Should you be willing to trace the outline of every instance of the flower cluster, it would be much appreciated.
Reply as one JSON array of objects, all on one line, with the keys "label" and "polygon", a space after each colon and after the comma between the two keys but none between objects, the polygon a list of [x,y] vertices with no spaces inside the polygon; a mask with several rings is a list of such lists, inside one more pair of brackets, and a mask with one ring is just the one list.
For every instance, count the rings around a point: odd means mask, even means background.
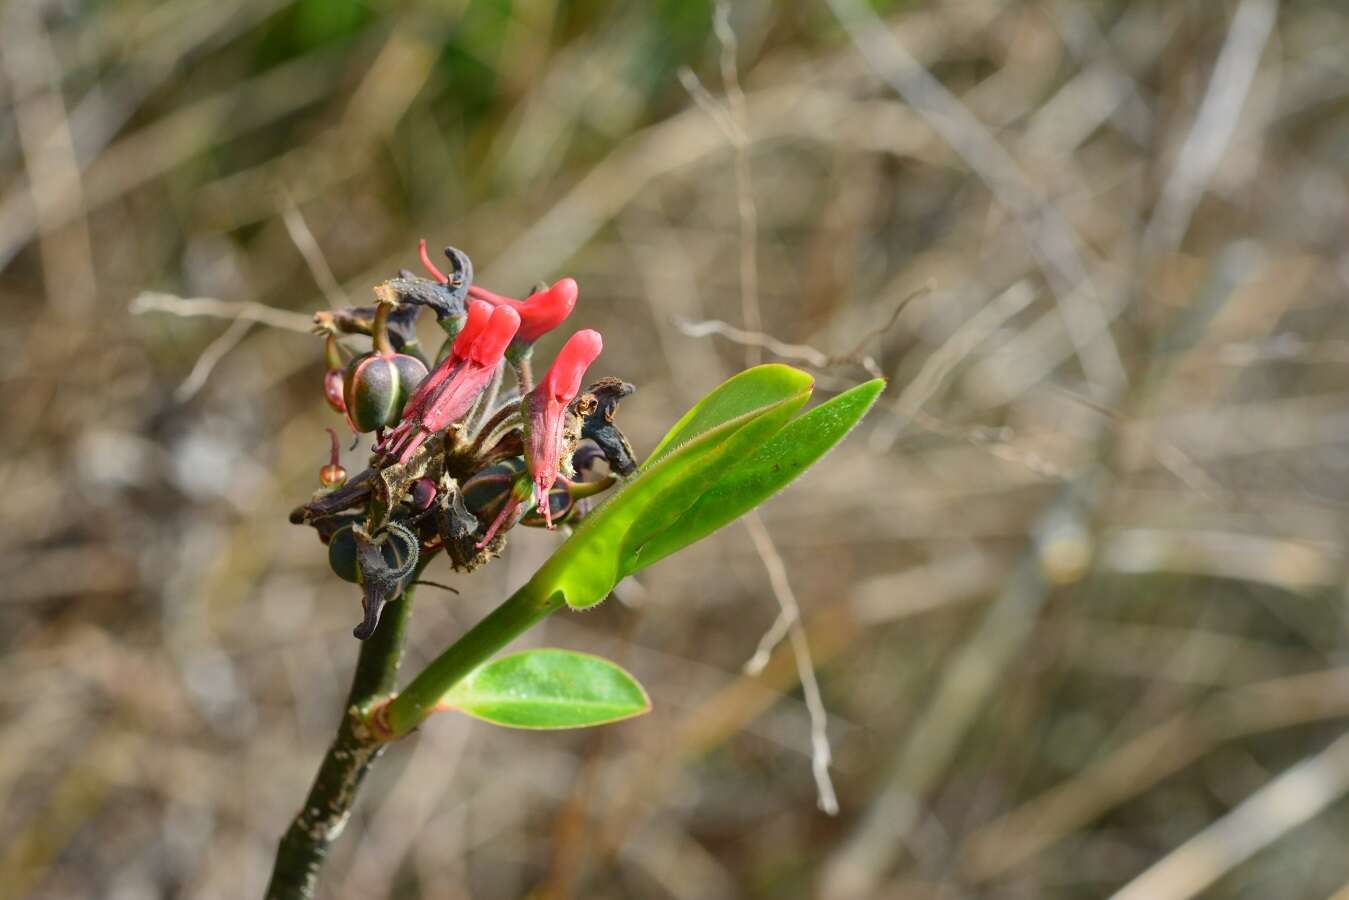
[{"label": "flower cluster", "polygon": [[[315,330],[325,336],[324,397],[355,432],[374,435],[369,467],[349,479],[338,463],[334,431],[332,460],[321,470],[321,490],[291,514],[292,521],[316,527],[336,574],[363,587],[364,619],[354,632],[362,640],[372,634],[384,604],[399,595],[432,554],[444,551],[455,569],[470,571],[502,552],[506,534],[517,524],[548,528],[573,523],[586,512],[587,501],[636,469],[630,446],[612,419],[619,400],[634,390],[629,384],[607,377],[582,390],[585,373],[603,349],[601,334],[588,328],[571,334],[544,375],[534,384],[531,362],[535,341],[565,322],[578,300],[577,282],[567,277],[518,301],[474,285],[472,264],[463,252],[447,247],[451,273],[447,277],[430,260],[423,240],[419,256],[431,279],[420,278],[405,270],[375,288],[375,305],[316,313]],[[417,338],[416,321],[422,308],[430,309],[447,338],[430,366]],[[369,335],[372,347],[362,354],[350,350],[341,340],[349,335]]]}]

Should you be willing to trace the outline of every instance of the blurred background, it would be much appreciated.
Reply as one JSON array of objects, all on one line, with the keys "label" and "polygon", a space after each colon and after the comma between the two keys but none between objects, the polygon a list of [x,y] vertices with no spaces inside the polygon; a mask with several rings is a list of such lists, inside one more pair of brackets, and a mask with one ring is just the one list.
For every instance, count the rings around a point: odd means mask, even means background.
[{"label": "blurred background", "polygon": [[[313,532],[286,522],[327,459],[320,342],[305,332],[313,310],[370,301],[372,285],[415,263],[417,238],[467,250],[485,287],[520,296],[539,280],[574,275],[582,297],[569,326],[602,329],[607,349],[592,372],[635,382],[620,421],[644,453],[695,397],[750,362],[780,359],[810,368],[826,397],[881,371],[891,382],[877,409],[836,453],[751,519],[644,573],[596,612],[554,615],[527,642],[592,650],[622,661],[651,689],[653,713],[594,733],[514,733],[446,714],[382,757],[328,863],[325,898],[855,898],[1349,897],[1349,678],[1345,551],[1349,527],[1349,10],[1333,2],[986,0],[784,3],[300,0],[12,0],[0,8],[0,371],[7,451],[0,470],[0,895],[17,898],[255,898],[338,720],[356,650],[357,592],[331,574]],[[437,562],[427,574],[462,592],[420,591],[407,666],[426,661],[530,574],[561,537],[517,528],[505,559],[468,578]]]}]

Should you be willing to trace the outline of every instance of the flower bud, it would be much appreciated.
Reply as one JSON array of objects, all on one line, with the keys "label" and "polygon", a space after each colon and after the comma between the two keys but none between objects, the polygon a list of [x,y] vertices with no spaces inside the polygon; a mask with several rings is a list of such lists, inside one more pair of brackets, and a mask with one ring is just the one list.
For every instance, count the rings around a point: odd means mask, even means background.
[{"label": "flower bud", "polygon": [[415,511],[420,512],[429,508],[434,501],[438,492],[434,481],[429,478],[422,478],[413,482],[409,490],[410,503]]},{"label": "flower bud", "polygon": [[344,397],[344,363],[335,332],[327,331],[325,339],[325,361],[327,366],[323,382],[325,399],[331,408],[340,414],[347,412]]},{"label": "flower bud", "polygon": [[332,488],[339,487],[347,481],[347,472],[340,464],[340,446],[337,434],[332,427],[324,429],[329,433],[331,443],[330,462],[320,469],[319,476],[321,484],[326,488]]},{"label": "flower bud", "polygon": [[342,369],[329,369],[325,374],[323,383],[325,399],[331,408],[339,414],[347,412],[344,396],[344,374]]}]

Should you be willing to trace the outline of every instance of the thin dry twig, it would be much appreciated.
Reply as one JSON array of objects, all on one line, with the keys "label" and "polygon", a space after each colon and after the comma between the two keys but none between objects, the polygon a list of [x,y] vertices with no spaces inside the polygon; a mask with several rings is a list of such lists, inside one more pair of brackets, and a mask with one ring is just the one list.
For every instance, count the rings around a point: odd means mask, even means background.
[{"label": "thin dry twig", "polygon": [[199,356],[189,374],[175,391],[175,399],[180,403],[185,403],[195,396],[205,384],[214,369],[224,357],[242,341],[252,327],[257,323],[253,320],[241,317],[235,319],[224,332],[211,342]]},{"label": "thin dry twig", "polygon": [[747,674],[757,674],[766,665],[767,659],[755,669],[751,669],[760,655],[771,656],[772,646],[764,652],[764,642],[784,633],[790,638],[811,726],[812,770],[816,782],[818,808],[830,815],[836,815],[839,810],[837,797],[829,773],[832,757],[827,732],[827,716],[816,675],[808,641],[800,619],[800,609],[786,572],[785,565],[757,511],[750,511],[742,520],[764,565],[781,611],[778,618],[760,643],[759,649],[746,666]]},{"label": "thin dry twig", "polygon": [[[745,95],[740,86],[736,59],[738,46],[734,30],[730,24],[730,5],[723,0],[717,0],[713,16],[714,31],[721,45],[720,68],[725,94],[725,103],[717,101],[689,66],[681,67],[678,74],[680,81],[697,105],[704,110],[723,133],[733,148],[738,219],[740,260],[739,269],[742,318],[746,332],[757,332],[763,327],[759,299],[757,251],[758,216],[753,193],[748,151],[750,140]],[[757,365],[762,359],[761,344],[746,342],[746,365]]]},{"label": "thin dry twig", "polygon": [[[734,150],[738,216],[740,225],[740,289],[743,317],[747,328],[741,335],[758,334],[761,324],[757,262],[758,248],[757,210],[754,203],[748,149],[749,139],[745,99],[739,84],[736,59],[737,41],[729,20],[731,6],[724,0],[718,0],[714,10],[714,30],[722,47],[721,72],[726,92],[726,107],[722,113],[711,111],[720,108],[689,69],[679,73],[694,100],[708,109],[714,121],[723,129]],[[816,782],[819,808],[831,816],[838,813],[838,801],[830,776],[831,753],[827,733],[827,715],[816,679],[808,641],[799,621],[800,613],[783,564],[757,512],[751,511],[744,520],[767,571],[782,613],[759,645],[761,651],[765,640],[772,640],[774,634],[783,631],[789,635],[811,722],[812,771]],[[761,343],[745,342],[747,366],[761,361]]]},{"label": "thin dry twig", "polygon": [[723,337],[735,343],[765,349],[780,358],[800,362],[813,368],[824,370],[847,364],[858,364],[872,377],[881,378],[885,376],[875,358],[861,351],[867,342],[889,331],[910,302],[931,291],[931,283],[914,291],[901,300],[882,324],[864,334],[849,352],[829,355],[811,345],[787,343],[763,332],[748,331],[716,319],[696,321],[677,316],[671,317],[672,324],[688,337],[700,338],[715,334]]},{"label": "thin dry twig", "polygon": [[290,193],[286,191],[284,195],[283,222],[289,235],[304,259],[308,268],[330,307],[334,309],[350,305],[323,253],[321,247],[308,226],[298,206]]},{"label": "thin dry twig", "polygon": [[1050,280],[1071,340],[1089,378],[1106,398],[1115,395],[1126,380],[1124,365],[1110,334],[1108,321],[1099,309],[1077,236],[1065,216],[1039,194],[1009,154],[966,107],[912,55],[874,11],[857,0],[828,0],[829,6],[871,68],[924,117],[935,132],[940,135],[1015,216],[1039,264]]},{"label": "thin dry twig", "polygon": [[162,292],[145,291],[138,295],[129,306],[130,311],[137,315],[153,312],[167,313],[184,317],[205,317],[237,320],[243,319],[283,330],[307,334],[313,332],[313,320],[308,316],[250,301],[226,301],[213,298],[185,298]]},{"label": "thin dry twig", "polygon": [[1244,0],[1236,12],[1211,77],[1207,91],[1174,168],[1164,186],[1155,212],[1143,235],[1143,246],[1154,252],[1177,247],[1189,228],[1190,221],[1234,134],[1260,60],[1276,21],[1278,9],[1277,0]]},{"label": "thin dry twig", "polygon": [[891,426],[878,428],[871,436],[870,449],[874,452],[888,452],[901,434],[906,419],[913,419],[925,403],[935,395],[955,367],[998,329],[1032,303],[1036,293],[1026,281],[1018,281],[986,305],[954,331],[948,339],[929,356],[915,378],[906,385],[894,405],[899,417]]},{"label": "thin dry twig", "polygon": [[[54,306],[71,319],[87,312],[94,302],[97,283],[82,178],[60,83],[60,71],[38,3],[9,3],[0,22],[0,63],[10,82],[15,98],[13,112],[28,178],[31,203],[38,236],[47,298]],[[61,215],[57,198],[69,194],[78,212],[68,219]]]},{"label": "thin dry twig", "polygon": [[1289,768],[1233,809],[1157,862],[1113,895],[1113,900],[1186,900],[1199,894],[1233,868],[1326,809],[1349,792],[1349,734],[1345,734],[1317,755],[1309,757]]},{"label": "thin dry twig", "polygon": [[[734,150],[736,191],[739,224],[740,282],[743,321],[747,330],[756,331],[762,329],[758,282],[758,214],[754,198],[748,151],[750,141],[745,96],[740,86],[736,59],[738,44],[730,20],[731,5],[725,0],[717,0],[713,16],[714,31],[722,47],[721,72],[730,119],[734,125],[732,142]],[[757,348],[749,347],[746,354],[746,365],[752,366],[760,363],[761,355]]]}]

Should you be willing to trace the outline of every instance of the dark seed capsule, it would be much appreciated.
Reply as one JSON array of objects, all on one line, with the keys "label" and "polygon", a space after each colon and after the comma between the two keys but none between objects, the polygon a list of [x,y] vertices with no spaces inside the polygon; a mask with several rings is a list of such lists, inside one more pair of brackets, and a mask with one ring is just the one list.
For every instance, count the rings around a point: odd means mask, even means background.
[{"label": "dark seed capsule", "polygon": [[465,482],[461,490],[465,507],[482,522],[492,522],[510,497],[514,484],[526,470],[524,459],[516,457],[484,468]]},{"label": "dark seed capsule", "polygon": [[[328,551],[330,568],[339,578],[352,583],[360,583],[361,579],[357,555],[357,542],[351,525],[345,525],[333,533],[328,542]],[[415,549],[409,546],[406,538],[395,533],[390,533],[383,542],[381,550],[385,563],[394,571],[402,569]]]},{"label": "dark seed capsule", "polygon": [[[595,481],[575,481],[559,476],[555,481],[549,493],[550,514],[554,525],[565,522],[576,517],[580,508],[579,501],[596,495],[608,489],[617,483],[617,478],[611,474]],[[529,510],[521,520],[521,524],[531,527],[547,527],[547,519],[534,507]]]},{"label": "dark seed capsule", "polygon": [[[551,514],[551,520],[554,525],[564,524],[576,509],[576,502],[563,478],[558,478],[549,492],[548,500]],[[521,524],[530,527],[546,527],[547,521],[535,506],[531,506],[520,520]]]},{"label": "dark seed capsule", "polygon": [[599,461],[606,459],[604,451],[593,442],[586,440],[580,443],[573,454],[572,461],[573,469],[578,473],[583,473],[587,471]]},{"label": "dark seed capsule", "polygon": [[[491,523],[516,491],[516,500],[526,505],[519,523],[531,527],[546,527],[547,522],[530,496],[532,490],[523,458],[515,457],[485,468],[464,483],[462,493],[465,507],[482,522]],[[618,479],[611,475],[593,482],[572,481],[563,477],[557,477],[549,494],[550,512],[554,525],[564,523],[575,515],[579,500],[597,495],[613,486]]]},{"label": "dark seed capsule", "polygon": [[357,583],[359,574],[356,553],[356,542],[351,526],[347,525],[333,533],[328,542],[329,560],[330,567],[339,578],[352,583]]}]

